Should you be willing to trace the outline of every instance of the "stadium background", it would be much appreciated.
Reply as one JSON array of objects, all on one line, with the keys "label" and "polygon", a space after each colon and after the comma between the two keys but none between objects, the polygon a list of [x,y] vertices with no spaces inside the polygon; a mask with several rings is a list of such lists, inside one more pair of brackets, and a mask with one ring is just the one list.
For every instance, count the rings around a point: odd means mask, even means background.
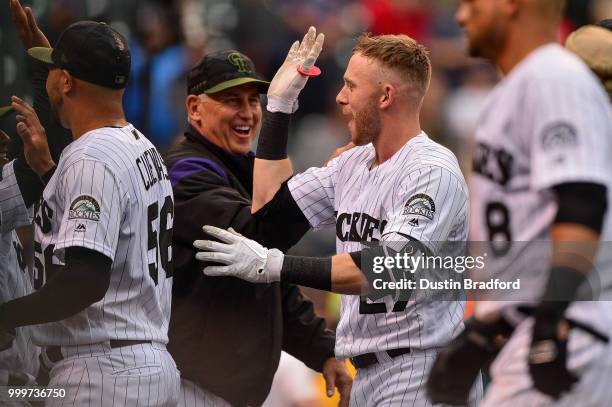
[{"label": "stadium background", "polygon": [[[318,63],[324,75],[308,83],[300,98],[300,108],[294,122],[289,151],[297,171],[323,163],[335,149],[348,141],[347,131],[335,103],[335,97],[341,86],[341,79],[355,39],[362,30],[378,34],[406,33],[429,47],[434,68],[431,87],[422,113],[422,126],[431,137],[452,149],[459,158],[463,170],[468,176],[471,147],[470,139],[484,98],[498,79],[497,73],[490,65],[466,58],[462,33],[453,18],[457,0],[103,0],[36,0],[21,2],[32,7],[40,26],[53,44],[60,32],[72,22],[82,19],[105,21],[123,33],[129,41],[132,52],[132,75],[124,100],[128,120],[140,128],[162,152],[181,134],[185,126],[185,73],[206,52],[228,48],[238,49],[252,58],[260,74],[270,80],[286,54],[288,47],[312,25],[326,34],[326,42]],[[30,101],[31,92],[27,77],[28,62],[11,22],[7,0],[0,11],[0,105],[8,104],[11,95],[19,95]],[[569,0],[560,39],[579,26],[612,16],[612,0]],[[310,234],[294,249],[295,253],[326,255],[334,252],[334,232]],[[307,294],[316,301],[319,312],[327,316],[331,327],[335,325],[338,309],[337,297],[308,289]],[[315,378],[321,394],[321,402],[311,401],[310,406],[335,403],[324,397],[321,379]],[[15,125],[5,118],[0,124],[5,129]]]}]

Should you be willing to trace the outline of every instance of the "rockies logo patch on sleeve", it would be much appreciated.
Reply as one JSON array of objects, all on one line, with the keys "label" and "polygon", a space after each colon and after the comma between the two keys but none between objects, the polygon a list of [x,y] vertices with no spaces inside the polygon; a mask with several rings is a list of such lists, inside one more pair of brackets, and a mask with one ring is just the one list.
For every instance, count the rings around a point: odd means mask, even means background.
[{"label": "rockies logo patch on sleeve", "polygon": [[435,212],[435,204],[432,198],[425,194],[420,193],[413,196],[407,201],[405,205],[403,210],[402,215],[417,215],[422,216],[428,219],[433,220]]},{"label": "rockies logo patch on sleeve", "polygon": [[100,221],[100,206],[96,199],[88,195],[81,195],[74,200],[71,204],[69,210],[69,214],[68,219],[79,219],[95,221]]},{"label": "rockies logo patch on sleeve", "polygon": [[563,148],[571,148],[578,144],[578,137],[576,128],[572,124],[564,122],[558,122],[544,128],[541,138],[541,141],[543,149],[548,150]]}]

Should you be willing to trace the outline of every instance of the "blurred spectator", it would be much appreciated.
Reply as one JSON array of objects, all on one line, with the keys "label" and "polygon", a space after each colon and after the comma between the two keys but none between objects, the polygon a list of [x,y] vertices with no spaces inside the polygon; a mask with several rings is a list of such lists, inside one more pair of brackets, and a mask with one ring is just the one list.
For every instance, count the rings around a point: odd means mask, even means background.
[{"label": "blurred spectator", "polygon": [[170,1],[146,2],[139,10],[137,17],[137,32],[130,45],[132,53],[132,64],[131,77],[124,98],[127,119],[137,127],[162,151],[166,150],[176,135],[181,131],[186,114],[182,101],[174,90],[175,87],[183,87],[182,75],[191,65],[190,55],[186,47],[181,41],[180,21],[176,5]]},{"label": "blurred spectator", "polygon": [[321,407],[319,392],[315,380],[318,374],[309,368],[296,358],[283,351],[281,354],[279,365],[274,378],[271,390],[262,407]]},{"label": "blurred spectator", "polygon": [[496,71],[489,64],[477,64],[465,68],[462,85],[452,92],[447,97],[444,109],[444,117],[448,134],[448,144],[457,156],[462,169],[466,174],[471,165],[471,153],[472,147],[471,143],[481,110],[490,91],[497,81]]},{"label": "blurred spectator", "polygon": [[372,23],[371,30],[373,34],[406,34],[420,42],[425,42],[430,33],[432,19],[431,10],[432,1],[427,0],[361,0],[372,15]]}]

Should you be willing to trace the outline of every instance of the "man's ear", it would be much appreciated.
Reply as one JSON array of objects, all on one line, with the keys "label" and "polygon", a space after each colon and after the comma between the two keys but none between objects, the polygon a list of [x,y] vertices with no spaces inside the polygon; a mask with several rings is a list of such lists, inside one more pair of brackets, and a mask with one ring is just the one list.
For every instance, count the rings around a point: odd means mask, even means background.
[{"label": "man's ear", "polygon": [[71,93],[74,89],[75,85],[75,82],[71,74],[66,70],[62,70],[62,75],[60,81],[60,87],[61,91],[63,94],[67,94]]},{"label": "man's ear", "polygon": [[503,6],[504,14],[507,16],[515,17],[519,11],[521,6],[527,1],[525,0],[503,0]]},{"label": "man's ear", "polygon": [[193,122],[197,122],[201,120],[201,116],[198,110],[199,102],[199,96],[193,95],[188,95],[185,101],[186,108],[189,119]]},{"label": "man's ear", "polygon": [[379,99],[379,107],[383,110],[389,108],[393,104],[397,94],[397,91],[394,86],[390,84],[383,85],[382,93]]}]

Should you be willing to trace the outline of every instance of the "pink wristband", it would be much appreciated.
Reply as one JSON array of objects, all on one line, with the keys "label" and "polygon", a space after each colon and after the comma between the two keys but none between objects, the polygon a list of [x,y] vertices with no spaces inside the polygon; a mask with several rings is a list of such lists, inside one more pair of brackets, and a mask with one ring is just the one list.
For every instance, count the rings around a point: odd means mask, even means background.
[{"label": "pink wristband", "polygon": [[305,70],[300,66],[302,65],[297,65],[297,70],[300,74],[301,75],[307,77],[315,77],[320,75],[321,73],[321,69],[316,66],[312,66],[309,70]]}]

